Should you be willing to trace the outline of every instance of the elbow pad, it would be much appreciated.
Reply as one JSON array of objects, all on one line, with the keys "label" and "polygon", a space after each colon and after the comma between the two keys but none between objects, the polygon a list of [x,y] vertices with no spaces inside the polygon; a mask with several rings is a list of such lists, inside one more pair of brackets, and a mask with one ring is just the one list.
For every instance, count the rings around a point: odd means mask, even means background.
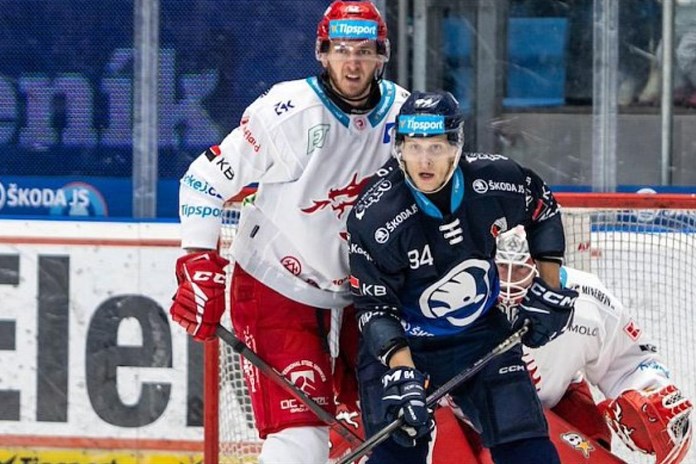
[{"label": "elbow pad", "polygon": [[406,337],[399,318],[393,308],[391,311],[377,310],[361,312],[358,322],[358,326],[368,346],[369,352],[374,356],[379,359],[382,364],[388,366],[389,360],[395,351],[403,347],[408,345]]}]

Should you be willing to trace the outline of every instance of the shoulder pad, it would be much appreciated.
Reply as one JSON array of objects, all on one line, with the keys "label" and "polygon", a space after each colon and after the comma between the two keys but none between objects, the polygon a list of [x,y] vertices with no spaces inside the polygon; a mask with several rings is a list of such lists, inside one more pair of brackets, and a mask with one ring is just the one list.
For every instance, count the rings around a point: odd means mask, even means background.
[{"label": "shoulder pad", "polygon": [[262,114],[265,120],[272,124],[273,121],[279,121],[289,116],[312,107],[318,103],[315,95],[304,79],[281,82],[273,86],[249,106],[243,117],[248,117],[252,114]]},{"label": "shoulder pad", "polygon": [[461,161],[460,166],[464,174],[466,187],[471,189],[475,193],[480,195],[492,192],[505,192],[523,194],[526,192],[526,177],[524,172],[516,162],[502,155],[488,154],[469,154],[473,156],[472,160]]},{"label": "shoulder pad", "polygon": [[563,266],[567,277],[566,286],[579,292],[581,298],[585,297],[595,301],[601,305],[614,311],[617,311],[617,302],[615,298],[606,288],[599,278],[594,274],[588,273],[574,268],[570,268]]},{"label": "shoulder pad", "polygon": [[498,154],[482,153],[464,153],[463,160],[469,163],[481,162],[482,161],[493,162],[503,160],[509,160],[509,158],[503,155]]},{"label": "shoulder pad", "polygon": [[395,182],[399,182],[398,178],[402,176],[393,175],[400,169],[395,161],[390,159],[387,163],[374,174],[360,195],[356,204],[352,211],[352,215],[358,220],[362,220],[368,208],[381,201],[385,193],[391,191]]},{"label": "shoulder pad", "polygon": [[389,241],[393,234],[403,228],[404,224],[419,210],[412,195],[405,185],[404,177],[395,160],[391,160],[382,168],[384,175],[376,175],[360,196],[348,219],[348,225],[350,232],[361,231],[360,235],[381,245]]}]

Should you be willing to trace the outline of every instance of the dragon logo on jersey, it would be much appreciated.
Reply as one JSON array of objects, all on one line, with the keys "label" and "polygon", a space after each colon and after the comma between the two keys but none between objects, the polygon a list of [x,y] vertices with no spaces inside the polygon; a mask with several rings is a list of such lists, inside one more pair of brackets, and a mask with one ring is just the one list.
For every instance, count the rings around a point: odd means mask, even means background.
[{"label": "dragon logo on jersey", "polygon": [[430,286],[421,295],[419,301],[420,308],[425,317],[433,319],[445,317],[450,324],[459,327],[465,327],[477,320],[488,308],[493,297],[491,281],[493,273],[491,263],[485,260],[469,259],[460,263],[450,270],[446,275]]},{"label": "dragon logo on jersey", "polygon": [[369,176],[358,180],[358,174],[355,172],[349,184],[344,187],[329,190],[326,198],[319,200],[313,200],[313,205],[301,209],[302,212],[310,214],[320,211],[328,207],[337,212],[337,218],[340,219],[346,211],[347,208],[351,207],[356,203],[358,196],[369,179]]}]

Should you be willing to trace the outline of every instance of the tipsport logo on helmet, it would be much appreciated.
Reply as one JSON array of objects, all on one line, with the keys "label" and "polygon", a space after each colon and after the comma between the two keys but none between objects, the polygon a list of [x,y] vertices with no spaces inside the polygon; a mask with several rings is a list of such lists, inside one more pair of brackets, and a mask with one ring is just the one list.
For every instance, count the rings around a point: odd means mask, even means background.
[{"label": "tipsport logo on helmet", "polygon": [[377,40],[378,26],[377,22],[369,20],[332,20],[329,24],[329,39],[368,40]]},{"label": "tipsport logo on helmet", "polygon": [[425,135],[436,135],[445,133],[445,123],[444,116],[438,115],[403,115],[398,117],[398,132],[401,134],[411,134],[415,133]]}]

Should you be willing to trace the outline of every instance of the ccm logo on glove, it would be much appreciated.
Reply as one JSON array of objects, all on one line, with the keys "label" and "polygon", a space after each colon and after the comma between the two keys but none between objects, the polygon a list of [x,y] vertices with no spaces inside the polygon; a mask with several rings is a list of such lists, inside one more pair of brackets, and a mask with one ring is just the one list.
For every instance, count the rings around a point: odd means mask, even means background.
[{"label": "ccm logo on glove", "polygon": [[215,273],[208,271],[196,271],[193,276],[191,280],[199,282],[204,282],[211,281],[218,284],[225,284],[225,274],[219,273]]},{"label": "ccm logo on glove", "polygon": [[536,295],[540,297],[545,301],[552,304],[565,307],[569,307],[573,305],[575,300],[576,300],[577,296],[573,296],[565,295],[558,293],[554,292],[535,281],[532,286],[530,291]]},{"label": "ccm logo on glove", "polygon": [[170,312],[172,319],[181,326],[198,341],[210,340],[216,336],[216,328],[225,310],[225,267],[230,263],[214,251],[189,254],[178,258],[176,265],[176,274],[178,286]]}]

